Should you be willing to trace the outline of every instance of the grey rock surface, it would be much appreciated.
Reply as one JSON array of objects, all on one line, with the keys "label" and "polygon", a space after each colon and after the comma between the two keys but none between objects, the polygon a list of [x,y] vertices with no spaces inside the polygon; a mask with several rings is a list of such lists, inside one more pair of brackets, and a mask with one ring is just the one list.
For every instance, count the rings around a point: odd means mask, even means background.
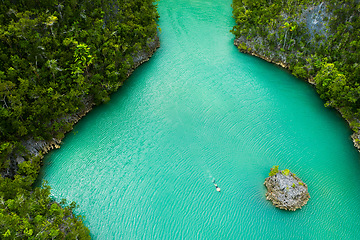
[{"label": "grey rock surface", "polygon": [[266,194],[266,199],[272,201],[273,205],[281,209],[289,210],[294,211],[300,208],[305,205],[308,201],[310,197],[307,185],[292,173],[290,172],[286,175],[284,171],[280,171],[273,176],[266,178],[264,183],[267,188],[268,192]]}]

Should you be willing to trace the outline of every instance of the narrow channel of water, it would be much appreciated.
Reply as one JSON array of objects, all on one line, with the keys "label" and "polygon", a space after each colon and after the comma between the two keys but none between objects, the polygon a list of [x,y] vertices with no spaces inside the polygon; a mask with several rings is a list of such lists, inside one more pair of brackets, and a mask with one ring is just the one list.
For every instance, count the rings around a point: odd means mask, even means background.
[{"label": "narrow channel of water", "polygon": [[[231,0],[160,0],[159,5],[161,35],[161,47],[149,62],[141,66],[112,98],[109,103],[96,108],[86,116],[64,140],[62,147],[47,156],[40,177],[49,181],[54,197],[59,200],[63,198],[77,202],[80,206],[77,212],[86,216],[86,223],[95,239],[356,239],[360,228],[360,167],[359,154],[353,147],[349,137],[350,131],[345,123],[335,111],[325,108],[313,88],[277,67],[254,57],[239,53],[233,45],[233,37],[229,32],[235,22],[231,17]],[[275,208],[265,198],[264,180],[270,169],[275,164],[293,171],[308,184],[311,199],[303,209],[295,212],[286,212]],[[211,181],[214,177],[222,191],[218,193]]]}]

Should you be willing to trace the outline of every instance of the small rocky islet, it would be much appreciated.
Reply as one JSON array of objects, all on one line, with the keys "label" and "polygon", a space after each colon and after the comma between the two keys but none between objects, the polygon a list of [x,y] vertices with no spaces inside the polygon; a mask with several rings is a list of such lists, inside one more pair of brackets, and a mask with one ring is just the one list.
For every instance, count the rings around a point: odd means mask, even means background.
[{"label": "small rocky islet", "polygon": [[266,199],[272,201],[273,205],[281,209],[292,211],[303,207],[307,203],[310,198],[307,185],[299,178],[295,174],[291,172],[287,169],[283,170],[279,170],[279,166],[274,166],[271,170],[267,179],[266,177],[264,184],[267,188]]}]

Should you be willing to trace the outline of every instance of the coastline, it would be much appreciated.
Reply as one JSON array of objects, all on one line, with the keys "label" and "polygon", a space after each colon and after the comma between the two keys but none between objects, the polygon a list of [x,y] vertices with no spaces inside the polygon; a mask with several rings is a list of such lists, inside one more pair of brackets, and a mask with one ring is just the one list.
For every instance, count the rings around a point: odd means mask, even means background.
[{"label": "coastline", "polygon": [[[60,138],[56,138],[54,137],[49,140],[36,140],[32,138],[32,137],[26,140],[20,141],[31,156],[30,161],[36,157],[40,157],[42,160],[44,156],[52,150],[60,148],[62,140],[65,136],[65,134],[71,131],[76,123],[77,123],[92,110],[95,105],[93,99],[90,95],[89,97],[83,99],[84,108],[77,112],[71,115],[64,117],[68,120],[66,121],[71,124],[71,128],[67,131],[64,131],[64,137]],[[135,54],[134,55],[134,64],[129,70],[125,79],[119,83],[119,87],[128,79],[135,70],[138,67],[142,64],[150,60],[150,59],[155,52],[160,46],[160,40],[157,34],[152,41],[148,44],[149,50],[143,50]],[[9,167],[4,175],[7,177],[13,178],[18,170],[18,165],[25,161],[25,154],[22,155],[10,156],[10,162]]]},{"label": "coastline", "polygon": [[235,39],[234,41],[234,45],[237,47],[240,52],[248,54],[254,56],[258,57],[266,61],[277,65],[282,67],[286,69],[289,69],[290,65],[285,63],[285,62],[275,60],[260,54],[256,52],[251,49],[252,50],[247,49],[243,49],[239,48],[242,42],[240,39]]},{"label": "coastline", "polygon": [[[266,61],[277,65],[281,67],[291,71],[290,68],[290,64],[287,63],[277,59],[277,60],[268,57],[256,52],[251,49],[243,49],[238,47],[241,45],[242,41],[238,39],[234,39],[234,44],[240,52],[248,54],[254,56],[258,57]],[[353,132],[350,136],[353,142],[354,147],[360,152],[360,128],[356,131],[351,127],[351,123],[350,119],[345,118],[343,113],[342,113],[341,109],[335,108],[340,114],[344,120],[348,123],[349,127]],[[317,85],[312,77],[310,78],[304,79],[305,81],[314,86]]]}]

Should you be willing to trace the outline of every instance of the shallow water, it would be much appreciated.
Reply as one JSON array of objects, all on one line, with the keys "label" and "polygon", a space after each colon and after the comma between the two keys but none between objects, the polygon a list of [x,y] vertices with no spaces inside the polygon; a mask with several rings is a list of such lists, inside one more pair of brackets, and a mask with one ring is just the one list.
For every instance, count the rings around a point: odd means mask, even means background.
[{"label": "shallow water", "polygon": [[[356,239],[360,228],[360,168],[359,155],[352,145],[348,126],[334,110],[323,108],[323,103],[312,87],[281,69],[260,59],[240,53],[233,45],[233,37],[229,31],[234,24],[231,14],[231,0],[161,0],[159,6],[161,34],[161,47],[149,61],[136,70],[108,104],[97,107],[78,123],[72,132],[67,135],[61,148],[49,154],[45,159],[40,178],[48,180],[54,197],[59,200],[63,198],[77,202],[80,206],[76,213],[86,216],[86,223],[95,239],[319,239]],[[265,198],[266,190],[263,183],[271,167],[275,164],[294,172],[308,184],[311,199],[303,209],[295,212],[288,212],[276,209]],[[214,177],[222,192],[218,193],[211,181]]]}]

